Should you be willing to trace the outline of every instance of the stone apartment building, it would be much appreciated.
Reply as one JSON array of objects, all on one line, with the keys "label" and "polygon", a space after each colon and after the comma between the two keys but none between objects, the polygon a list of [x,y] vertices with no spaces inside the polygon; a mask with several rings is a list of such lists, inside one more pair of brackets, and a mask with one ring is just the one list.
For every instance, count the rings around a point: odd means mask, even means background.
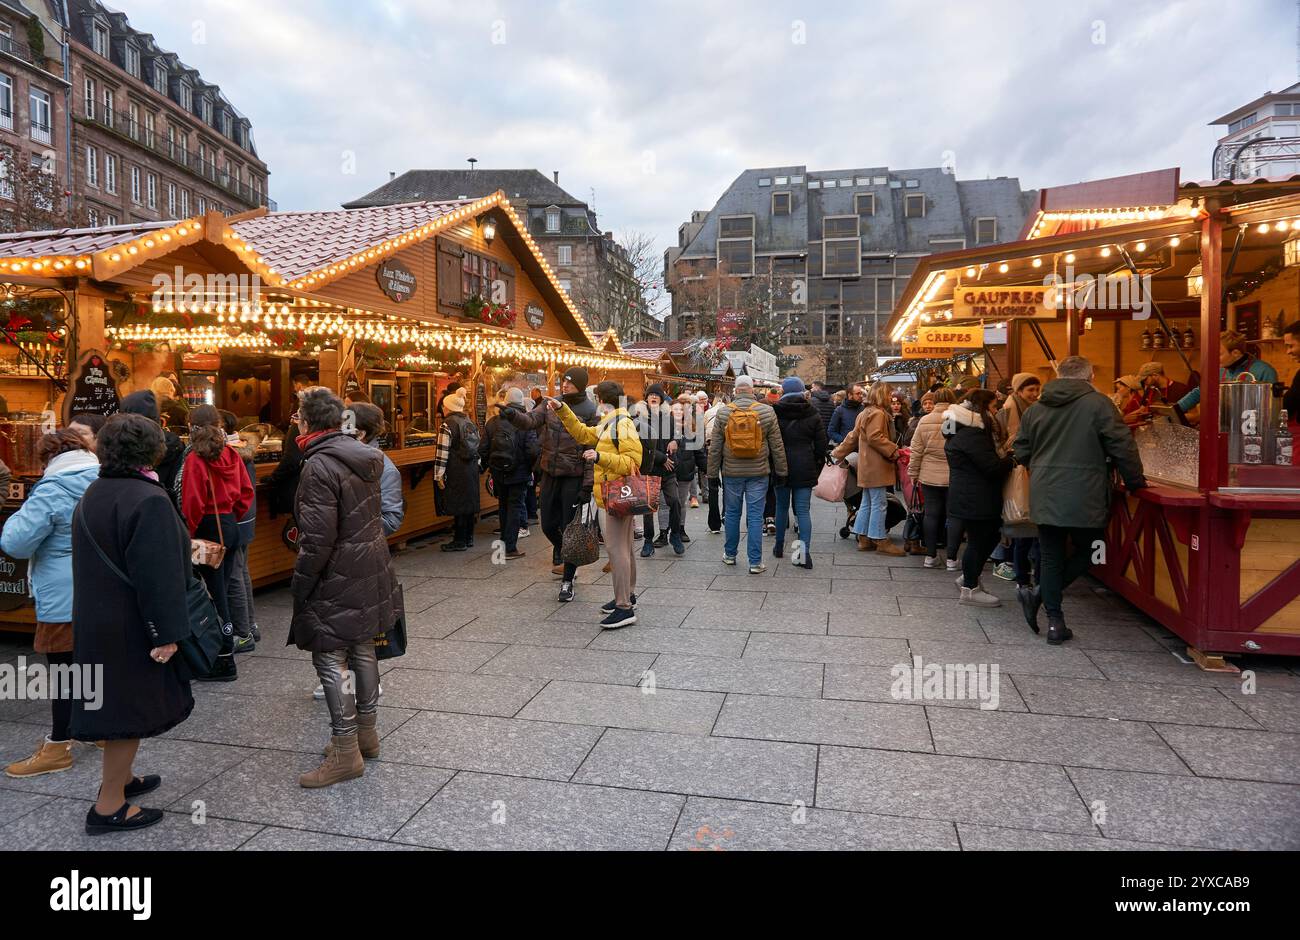
[{"label": "stone apartment building", "polygon": [[558,170],[551,179],[536,169],[409,170],[369,193],[343,205],[350,209],[428,200],[477,199],[499,190],[504,191],[565,289],[584,314],[594,332],[613,327],[624,343],[658,337],[663,330],[660,321],[650,315],[631,259],[610,231],[600,231],[595,211],[558,185]]},{"label": "stone apartment building", "polygon": [[697,210],[679,227],[678,244],[664,252],[665,279],[673,300],[667,339],[678,340],[716,336],[730,311],[763,306],[780,326],[783,353],[799,358],[799,375],[838,384],[860,378],[876,356],[894,352],[882,330],[919,258],[927,255],[1017,239],[1036,195],[1011,178],[963,181],[941,168],[894,170],[883,167],[811,171],[804,165],[743,170],[710,211]]},{"label": "stone apartment building", "polygon": [[1227,129],[1218,141],[1212,159],[1212,178],[1239,181],[1260,177],[1277,178],[1300,174],[1300,82],[1275,93],[1270,91],[1210,122],[1211,126],[1223,126]]},{"label": "stone apartment building", "polygon": [[[59,223],[103,225],[194,216],[211,210],[232,213],[274,204],[268,197],[268,169],[256,152],[250,123],[211,82],[155,42],[151,35],[132,27],[126,16],[94,0],[0,0],[0,142],[20,160],[39,162],[61,185],[53,211]],[[4,196],[12,197],[7,160],[0,168],[0,211]]]}]

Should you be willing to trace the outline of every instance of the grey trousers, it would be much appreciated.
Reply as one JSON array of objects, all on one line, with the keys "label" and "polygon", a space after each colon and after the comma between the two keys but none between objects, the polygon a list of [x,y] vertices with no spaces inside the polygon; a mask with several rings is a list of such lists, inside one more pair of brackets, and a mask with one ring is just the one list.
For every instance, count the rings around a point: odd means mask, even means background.
[{"label": "grey trousers", "polygon": [[337,737],[357,734],[357,713],[373,714],[377,710],[379,678],[374,642],[368,639],[345,648],[312,654],[312,661],[322,685],[330,715],[332,734]]},{"label": "grey trousers", "polygon": [[241,636],[249,635],[257,621],[254,608],[253,593],[247,558],[247,545],[231,550],[234,557],[230,578],[227,584],[227,597],[231,620],[235,633]]}]

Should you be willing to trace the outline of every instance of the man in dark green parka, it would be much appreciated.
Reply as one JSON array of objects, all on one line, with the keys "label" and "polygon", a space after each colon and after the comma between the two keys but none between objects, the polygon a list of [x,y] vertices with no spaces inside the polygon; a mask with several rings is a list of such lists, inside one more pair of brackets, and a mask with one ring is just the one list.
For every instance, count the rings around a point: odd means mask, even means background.
[{"label": "man in dark green parka", "polygon": [[1063,591],[1089,568],[1097,544],[1103,540],[1111,493],[1111,466],[1118,470],[1129,491],[1147,486],[1135,442],[1112,400],[1092,387],[1093,366],[1085,357],[1071,356],[1059,362],[1056,379],[1046,384],[1036,407],[1026,410],[1013,448],[1016,461],[1030,469],[1030,518],[1039,527],[1041,558],[1041,583],[1032,604],[1035,619],[1039,603],[1046,608],[1049,625],[1047,643],[1057,645],[1072,637],[1061,610]]}]

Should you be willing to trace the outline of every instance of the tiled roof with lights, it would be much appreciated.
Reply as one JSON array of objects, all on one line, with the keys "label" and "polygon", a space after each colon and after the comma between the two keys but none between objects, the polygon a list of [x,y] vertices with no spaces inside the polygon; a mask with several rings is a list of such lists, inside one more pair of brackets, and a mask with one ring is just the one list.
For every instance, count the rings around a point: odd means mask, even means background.
[{"label": "tiled roof with lights", "polygon": [[421,202],[353,210],[274,212],[234,222],[231,227],[243,238],[254,245],[266,260],[287,279],[302,279],[347,263],[361,253],[373,251],[399,238],[403,247],[423,227],[448,218],[473,200],[443,202]]},{"label": "tiled roof with lights", "polygon": [[48,231],[34,231],[0,234],[0,258],[36,258],[57,255],[75,255],[88,254],[129,242],[146,232],[162,229],[174,222],[131,224],[97,228],[73,228]]}]

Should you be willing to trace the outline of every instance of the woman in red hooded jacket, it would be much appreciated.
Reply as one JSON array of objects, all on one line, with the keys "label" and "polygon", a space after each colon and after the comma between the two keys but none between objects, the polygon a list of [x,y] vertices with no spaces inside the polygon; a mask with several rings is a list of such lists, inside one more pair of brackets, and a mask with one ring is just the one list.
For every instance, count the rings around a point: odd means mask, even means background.
[{"label": "woman in red hooded jacket", "polygon": [[190,438],[175,484],[180,508],[190,537],[225,543],[228,549],[219,568],[200,564],[196,568],[206,583],[223,621],[223,646],[214,671],[206,677],[194,677],[198,681],[233,681],[237,677],[233,653],[252,648],[252,636],[235,636],[227,595],[227,587],[233,575],[239,534],[238,523],[252,505],[254,489],[240,454],[227,444],[227,438],[218,409],[205,404],[189,412]]}]

